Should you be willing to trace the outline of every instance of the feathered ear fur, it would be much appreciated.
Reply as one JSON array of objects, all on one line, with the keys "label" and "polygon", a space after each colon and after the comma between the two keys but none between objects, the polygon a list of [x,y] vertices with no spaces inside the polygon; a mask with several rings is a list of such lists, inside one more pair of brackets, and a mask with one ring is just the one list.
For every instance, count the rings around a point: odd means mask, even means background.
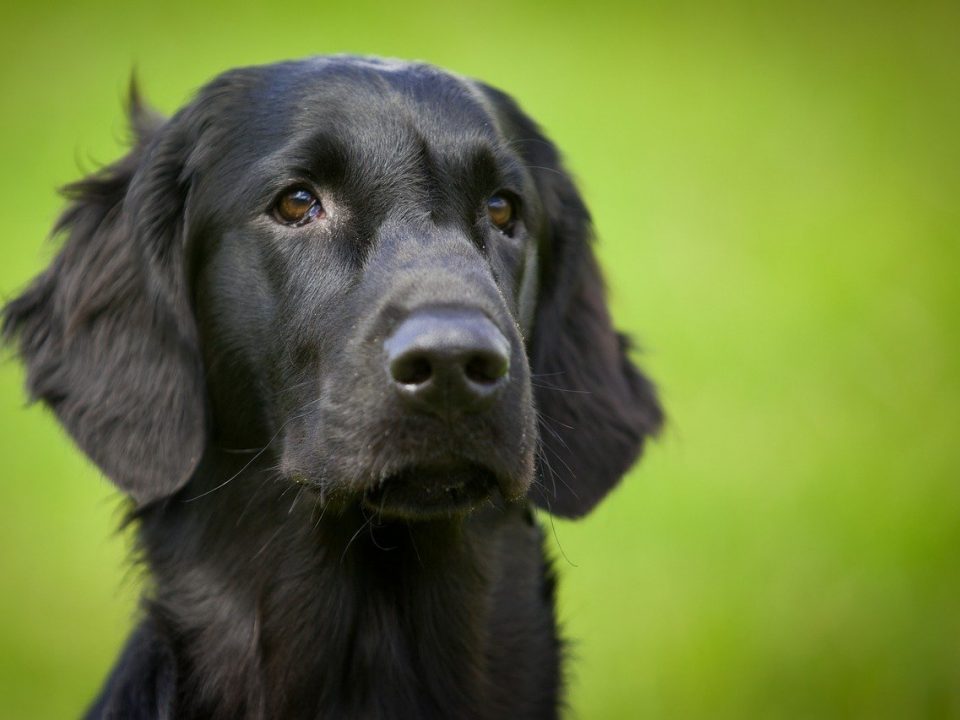
[{"label": "feathered ear fur", "polygon": [[507,95],[487,88],[501,114],[505,132],[520,151],[538,187],[543,215],[539,265],[539,288],[529,353],[535,386],[535,399],[540,419],[541,446],[538,481],[530,495],[533,502],[564,518],[585,515],[611,490],[640,455],[646,438],[659,432],[664,417],[652,383],[630,362],[628,339],[614,330],[608,311],[602,279],[591,246],[592,228],[589,214],[555,147]]},{"label": "feathered ear fur", "polygon": [[130,105],[131,124],[137,139],[127,157],[64,189],[70,204],[53,230],[66,236],[64,245],[49,267],[20,295],[3,308],[3,339],[16,344],[27,369],[27,387],[32,398],[50,406],[76,442],[107,476],[142,505],[175,492],[189,479],[205,447],[205,392],[195,329],[184,278],[183,213],[189,178],[184,176],[184,158],[189,148],[176,127],[145,109],[132,87]]}]

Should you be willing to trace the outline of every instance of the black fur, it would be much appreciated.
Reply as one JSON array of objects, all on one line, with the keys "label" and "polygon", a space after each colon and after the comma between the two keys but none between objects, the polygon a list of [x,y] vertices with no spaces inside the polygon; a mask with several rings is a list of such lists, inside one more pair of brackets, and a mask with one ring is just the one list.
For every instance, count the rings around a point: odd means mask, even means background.
[{"label": "black fur", "polygon": [[[554,718],[562,701],[552,576],[529,502],[566,517],[583,516],[617,483],[663,420],[651,385],[628,360],[626,340],[612,329],[590,240],[589,214],[552,145],[507,96],[487,86],[422,65],[338,57],[235,70],[220,76],[168,122],[148,113],[133,95],[131,114],[137,140],[126,158],[67,189],[70,205],[57,227],[67,240],[49,268],[4,309],[3,335],[19,346],[31,395],[50,406],[81,448],[133,499],[140,551],[149,573],[142,620],[88,716],[118,718]],[[413,309],[436,306],[471,307],[491,320],[510,346],[509,386],[493,408],[452,421],[409,411],[390,392],[383,368],[383,341]],[[400,481],[447,482],[445,473],[465,482],[489,482],[489,497],[466,512],[392,512],[388,496]],[[307,186],[321,198],[327,217],[295,229],[278,223],[271,210],[278,194],[292,185]],[[518,220],[511,232],[501,232],[485,218],[485,199],[498,191],[514,198]]]}]

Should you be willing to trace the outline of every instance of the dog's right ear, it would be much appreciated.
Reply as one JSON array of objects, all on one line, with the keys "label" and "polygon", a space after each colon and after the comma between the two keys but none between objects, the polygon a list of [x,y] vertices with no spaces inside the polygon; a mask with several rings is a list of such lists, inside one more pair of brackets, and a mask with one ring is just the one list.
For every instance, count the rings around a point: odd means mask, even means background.
[{"label": "dog's right ear", "polygon": [[190,144],[174,120],[168,123],[144,108],[135,89],[131,89],[130,116],[136,142],[127,157],[64,189],[70,204],[53,230],[67,238],[51,265],[20,295],[3,308],[3,339],[16,343],[27,370],[27,386],[32,400],[41,400],[52,408],[75,441],[107,476],[142,505],[171,494],[187,483],[206,445],[205,392],[195,325],[186,288],[184,261],[184,211],[190,179],[184,168]]}]

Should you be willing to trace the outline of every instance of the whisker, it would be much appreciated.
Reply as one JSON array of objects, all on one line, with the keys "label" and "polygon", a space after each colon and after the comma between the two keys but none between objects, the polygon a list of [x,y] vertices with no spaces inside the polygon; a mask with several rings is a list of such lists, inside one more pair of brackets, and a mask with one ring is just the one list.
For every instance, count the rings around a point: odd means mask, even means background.
[{"label": "whisker", "polygon": [[[557,451],[553,449],[548,445],[542,445],[543,448],[552,452],[556,460],[560,462],[568,472],[571,478],[575,478],[575,474],[570,467]],[[571,485],[570,485],[557,473],[556,478],[572,493],[575,498],[579,499],[579,496]]]},{"label": "whisker", "polygon": [[591,395],[593,392],[586,390],[579,390],[564,388],[561,387],[538,383],[531,381],[533,387],[567,393]]},{"label": "whisker", "polygon": [[322,521],[328,507],[330,503],[324,503],[322,499],[318,498],[316,503],[314,507],[314,512],[317,508],[321,509],[319,515],[313,527],[314,531],[318,529]]},{"label": "whisker", "polygon": [[419,564],[422,570],[424,567],[424,565],[421,557],[419,551],[414,535],[409,524],[406,524],[406,528],[409,536]]},{"label": "whisker", "polygon": [[543,145],[551,149],[554,149],[554,145],[550,142],[543,138],[535,137],[528,137],[524,138],[509,139],[506,143],[511,146],[517,146],[528,143],[535,143]]},{"label": "whisker", "polygon": [[296,418],[292,417],[285,421],[262,449],[257,452],[240,470],[223,482],[213,488],[193,497],[183,501],[185,504],[202,498],[224,487],[238,477],[252,465],[270,446],[290,421]]},{"label": "whisker", "polygon": [[270,472],[263,479],[255,492],[250,493],[250,497],[239,515],[235,523],[235,527],[239,527],[243,519],[254,502],[260,495],[263,490],[264,486],[271,482],[275,482],[278,478]]},{"label": "whisker", "polygon": [[[546,506],[546,510],[555,542],[566,563],[572,567],[578,567],[568,556],[559,539],[551,507],[550,499],[546,492],[546,488],[541,481],[536,479],[531,487],[536,489],[540,498]],[[534,508],[537,518],[541,515],[537,508]]]},{"label": "whisker", "polygon": [[[576,492],[559,474],[555,472],[546,454],[546,450],[552,452],[554,456],[563,466],[567,471],[571,478],[575,478],[575,474],[570,467],[557,451],[548,444],[543,442],[542,437],[539,442],[537,451],[540,458],[545,462],[547,467],[551,474],[551,478],[558,480],[572,493],[575,498],[579,499],[579,495]],[[539,413],[542,427],[553,435],[556,439],[563,447],[568,449],[564,441],[549,424],[544,421],[545,416]],[[556,484],[554,481],[554,493],[556,493]]]},{"label": "whisker", "polygon": [[345,557],[349,548],[356,539],[363,531],[373,520],[373,516],[369,516],[361,526],[357,530],[349,540],[344,549],[340,559],[340,564],[342,565],[345,559]]},{"label": "whisker", "polygon": [[554,428],[550,426],[551,422],[561,426],[567,429],[575,432],[575,428],[556,420],[545,414],[541,411],[537,411],[537,415],[540,427],[550,433],[553,438],[563,447],[569,450],[569,448],[566,443],[560,435]]},{"label": "whisker", "polygon": [[549,459],[546,455],[543,449],[542,443],[540,443],[537,448],[536,453],[549,475],[554,495],[557,493],[557,482],[556,484],[557,477],[555,472],[552,467]]},{"label": "whisker", "polygon": [[553,514],[551,513],[548,515],[553,536],[558,549],[566,562],[572,567],[576,568],[580,567],[570,559],[560,541],[559,538],[556,527]]},{"label": "whisker", "polygon": [[281,524],[273,533],[264,543],[258,551],[252,556],[251,560],[256,560],[267,548],[276,538],[279,534],[284,528]]},{"label": "whisker", "polygon": [[525,165],[529,169],[536,169],[545,171],[553,173],[561,177],[565,177],[564,173],[557,169],[546,166],[534,165]]},{"label": "whisker", "polygon": [[386,552],[391,551],[396,549],[396,546],[390,547],[383,547],[377,540],[375,536],[375,531],[374,524],[371,522],[368,526],[370,539],[374,546],[380,550]]},{"label": "whisker", "polygon": [[299,490],[295,496],[293,501],[290,507],[287,512],[288,517],[292,513],[295,507],[299,500],[302,496],[305,491],[305,487],[301,486]]}]

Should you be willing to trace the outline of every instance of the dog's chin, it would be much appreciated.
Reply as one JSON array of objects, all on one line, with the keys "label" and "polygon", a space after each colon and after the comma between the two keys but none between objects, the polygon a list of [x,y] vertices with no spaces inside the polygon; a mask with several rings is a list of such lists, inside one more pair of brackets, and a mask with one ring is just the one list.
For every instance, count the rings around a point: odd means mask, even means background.
[{"label": "dog's chin", "polygon": [[456,517],[465,515],[500,496],[500,483],[494,472],[487,468],[473,463],[442,465],[409,466],[391,474],[363,493],[361,503],[369,511],[373,511],[381,517],[414,521]]}]

